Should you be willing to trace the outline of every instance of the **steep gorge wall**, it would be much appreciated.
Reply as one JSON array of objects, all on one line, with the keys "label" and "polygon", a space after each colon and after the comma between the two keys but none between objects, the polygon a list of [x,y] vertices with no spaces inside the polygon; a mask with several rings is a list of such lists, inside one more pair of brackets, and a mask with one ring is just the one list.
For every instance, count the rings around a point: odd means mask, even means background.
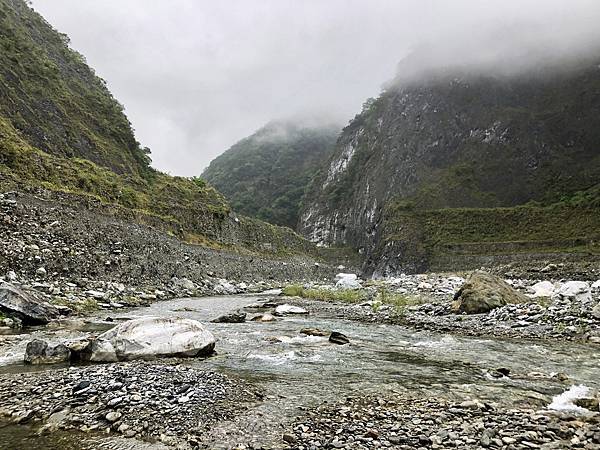
[{"label": "steep gorge wall", "polygon": [[[422,81],[391,87],[377,99],[367,103],[363,111],[343,130],[327,168],[320,173],[310,189],[301,215],[299,231],[311,240],[323,246],[349,245],[357,249],[369,260],[371,252],[385,240],[385,207],[393,201],[417,209],[510,207],[532,201],[550,204],[573,192],[587,189],[600,182],[600,66],[587,62],[568,71],[537,73],[526,77],[458,76],[432,76]],[[417,235],[409,253],[421,245]]]}]

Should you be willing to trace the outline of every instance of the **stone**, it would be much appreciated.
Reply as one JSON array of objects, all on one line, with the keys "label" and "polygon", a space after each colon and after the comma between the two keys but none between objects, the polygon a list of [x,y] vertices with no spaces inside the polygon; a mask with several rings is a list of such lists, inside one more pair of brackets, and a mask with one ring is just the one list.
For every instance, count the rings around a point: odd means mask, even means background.
[{"label": "stone", "polygon": [[575,399],[573,403],[577,406],[592,411],[596,411],[596,412],[600,411],[600,399],[595,397],[586,397]]},{"label": "stone", "polygon": [[124,322],[112,329],[102,334],[96,339],[91,341],[88,360],[99,362],[110,362],[137,359],[152,359],[158,357],[167,357],[171,356],[186,357],[206,356],[212,354],[216,342],[214,336],[197,321],[188,319],[153,317],[145,317]]},{"label": "stone", "polygon": [[593,317],[600,320],[600,303],[599,303],[592,309],[591,313]]},{"label": "stone", "polygon": [[569,281],[562,284],[556,292],[555,296],[562,298],[574,299],[578,301],[587,301],[591,300],[591,296],[590,287],[588,283],[583,281]]},{"label": "stone", "polygon": [[340,273],[336,275],[336,288],[341,289],[360,289],[361,285],[357,278],[357,275],[353,274],[344,273]]},{"label": "stone", "polygon": [[64,344],[60,344],[51,346],[45,341],[37,339],[34,339],[27,344],[24,359],[24,363],[33,365],[42,364],[52,364],[65,362],[69,361],[71,352]]},{"label": "stone", "polygon": [[262,322],[273,322],[277,320],[273,315],[267,313],[265,314],[259,315],[252,318],[251,321]]},{"label": "stone", "polygon": [[296,437],[291,434],[284,434],[282,438],[283,438],[284,441],[289,444],[295,444],[297,441]]},{"label": "stone", "polygon": [[105,415],[106,420],[112,423],[116,422],[117,421],[122,417],[122,413],[117,411],[111,411]]},{"label": "stone", "polygon": [[273,315],[281,316],[286,315],[305,315],[309,312],[303,308],[287,304],[283,304],[276,307]]},{"label": "stone", "polygon": [[84,392],[88,391],[92,383],[88,380],[83,380],[73,387],[72,391],[73,395],[79,395]]},{"label": "stone", "polygon": [[211,322],[216,323],[242,323],[246,321],[246,313],[242,311],[234,311],[236,312],[229,313],[212,320]]},{"label": "stone", "polygon": [[314,328],[304,328],[300,330],[300,333],[305,335],[312,336],[326,336],[330,335],[330,332]]},{"label": "stone", "polygon": [[10,282],[13,282],[17,280],[17,275],[14,271],[10,270],[7,274],[6,276],[6,280]]},{"label": "stone", "polygon": [[555,293],[555,288],[554,284],[548,281],[541,281],[529,287],[530,292],[529,296],[533,298],[546,297],[552,297]]},{"label": "stone", "polygon": [[529,298],[517,291],[502,279],[494,275],[480,271],[475,271],[454,296],[454,302],[452,306],[453,312],[457,313],[476,314],[488,313],[492,310],[506,305],[509,303],[527,303]]},{"label": "stone", "polygon": [[53,306],[38,299],[34,293],[25,290],[9,283],[3,283],[0,287],[0,311],[8,316],[20,319],[24,325],[43,325],[59,317],[59,311]]},{"label": "stone", "polygon": [[350,342],[347,336],[339,332],[333,331],[330,336],[329,338],[329,342],[331,342],[335,344],[342,345],[348,344]]},{"label": "stone", "polygon": [[43,267],[39,267],[36,271],[36,275],[37,275],[40,277],[44,278],[47,276],[47,272],[45,268]]}]

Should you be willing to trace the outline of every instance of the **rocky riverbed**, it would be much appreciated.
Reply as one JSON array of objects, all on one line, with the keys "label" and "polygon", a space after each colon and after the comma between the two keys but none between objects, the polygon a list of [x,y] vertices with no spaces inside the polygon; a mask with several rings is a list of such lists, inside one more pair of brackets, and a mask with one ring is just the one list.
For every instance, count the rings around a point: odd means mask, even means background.
[{"label": "rocky riverbed", "polygon": [[349,398],[340,404],[318,406],[307,411],[306,415],[296,421],[284,438],[290,448],[305,449],[330,448],[361,449],[391,448],[404,449],[543,449],[600,449],[600,415],[583,415],[559,414],[543,410],[523,409],[498,409],[489,404],[473,401],[455,403],[433,398],[427,399],[402,395],[392,396],[373,396],[358,398]]},{"label": "rocky riverbed", "polygon": [[[409,448],[419,442],[424,449],[441,440],[439,448],[476,447],[488,432],[491,448],[539,448],[519,446],[523,441],[533,445],[553,444],[555,449],[577,437],[584,448],[594,448],[596,428],[591,408],[581,415],[572,401],[580,395],[558,402],[558,409],[566,409],[568,418],[558,418],[549,405],[578,386],[588,386],[592,402],[597,383],[597,353],[592,346],[577,343],[473,338],[411,329],[403,326],[337,318],[316,307],[324,302],[303,302],[305,310],[276,306],[288,300],[275,296],[228,296],[172,300],[123,311],[116,323],[138,317],[178,317],[200,321],[217,337],[216,355],[205,359],[165,359],[149,362],[130,362],[96,365],[29,367],[16,362],[0,367],[0,406],[7,421],[44,430],[38,444],[66,430],[82,434],[77,449],[102,448],[120,449],[141,448],[139,439],[163,445],[199,448],[337,448]],[[240,310],[246,312],[248,321],[231,323],[214,320]],[[67,337],[89,336],[90,332],[69,330]],[[266,322],[249,320],[270,313],[274,320]],[[347,340],[334,342],[329,338],[333,331]],[[106,441],[106,447],[93,446],[98,438]],[[15,429],[8,429],[9,439],[17,440]],[[45,331],[39,330],[35,336],[42,338]],[[504,446],[495,447],[499,438]]]},{"label": "rocky riverbed", "polygon": [[259,392],[239,381],[213,371],[186,366],[186,361],[169,360],[158,363],[146,362],[135,362],[67,368],[34,373],[6,375],[0,377],[0,415],[6,420],[20,424],[42,423],[39,433],[51,433],[57,430],[77,430],[90,433],[117,433],[129,438],[135,437],[149,441],[159,441],[171,445],[195,445],[202,434],[218,421],[230,419],[233,415],[240,413],[261,396]]},{"label": "rocky riverbed", "polygon": [[246,251],[218,250],[186,243],[158,229],[127,220],[90,200],[89,204],[56,194],[40,191],[35,194],[20,192],[0,193],[0,276],[4,281],[15,282],[34,288],[46,298],[80,310],[87,310],[96,308],[117,309],[121,307],[142,305],[157,300],[187,296],[230,294],[258,291],[294,280],[312,280],[332,277],[335,269],[308,256],[299,255],[257,254]]},{"label": "rocky riverbed", "polygon": [[465,282],[465,277],[449,274],[425,274],[421,275],[403,275],[396,278],[380,280],[374,283],[368,281],[356,287],[357,296],[350,301],[319,301],[319,292],[324,299],[330,291],[340,291],[334,284],[313,284],[305,285],[306,290],[313,290],[315,299],[292,297],[289,301],[296,305],[319,311],[329,316],[367,322],[400,324],[418,329],[478,336],[491,336],[536,339],[559,339],[584,341],[600,345],[600,281],[590,282],[559,279],[547,280],[506,279],[506,284],[512,287],[520,302],[498,305],[486,313],[466,314],[453,310],[455,295]]}]

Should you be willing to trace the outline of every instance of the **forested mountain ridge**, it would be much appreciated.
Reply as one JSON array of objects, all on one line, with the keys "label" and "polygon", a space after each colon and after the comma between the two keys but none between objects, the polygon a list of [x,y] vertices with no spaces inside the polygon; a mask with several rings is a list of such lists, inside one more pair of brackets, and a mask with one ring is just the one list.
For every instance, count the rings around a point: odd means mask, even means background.
[{"label": "forested mountain ridge", "polygon": [[68,47],[69,41],[67,36],[56,31],[38,14],[21,0],[0,0],[0,94],[3,100],[0,104],[0,115],[11,124],[30,145],[57,156],[84,158],[119,173],[144,174],[148,169],[150,160],[147,151],[136,141],[130,122],[124,114],[122,105],[117,102],[107,88],[105,82],[89,68],[83,56]]},{"label": "forested mountain ridge", "polygon": [[290,121],[276,121],[268,124],[252,135],[240,141],[214,160],[201,176],[214,186],[228,198],[234,210],[276,224],[296,228],[299,213],[306,188],[320,167],[330,156],[340,128],[334,125],[307,126]]}]

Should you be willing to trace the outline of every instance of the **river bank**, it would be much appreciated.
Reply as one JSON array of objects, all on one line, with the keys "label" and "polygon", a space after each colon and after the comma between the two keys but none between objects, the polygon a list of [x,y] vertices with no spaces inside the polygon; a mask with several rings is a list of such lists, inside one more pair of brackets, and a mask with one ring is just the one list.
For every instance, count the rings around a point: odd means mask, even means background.
[{"label": "river bank", "polygon": [[343,290],[333,284],[308,284],[288,290],[293,293],[300,292],[304,297],[293,296],[287,297],[283,301],[333,317],[371,323],[398,324],[416,329],[472,336],[493,336],[501,338],[572,340],[596,345],[600,344],[600,281],[591,282],[567,280],[558,278],[534,279],[506,279],[507,285],[512,287],[522,300],[518,303],[509,303],[479,314],[465,314],[453,310],[456,294],[466,281],[468,274],[425,274],[421,275],[403,275],[396,278],[365,282],[349,290]]}]

